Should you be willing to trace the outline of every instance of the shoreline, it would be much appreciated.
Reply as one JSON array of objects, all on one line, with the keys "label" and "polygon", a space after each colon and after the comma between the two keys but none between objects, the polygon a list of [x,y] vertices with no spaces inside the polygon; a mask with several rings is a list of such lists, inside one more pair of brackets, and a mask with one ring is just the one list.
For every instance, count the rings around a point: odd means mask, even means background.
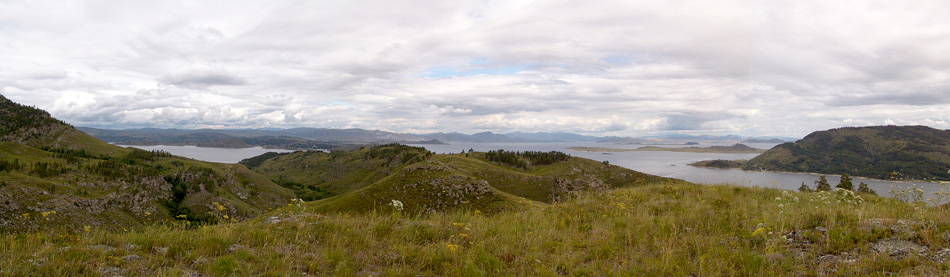
[{"label": "shoreline", "polygon": [[713,153],[736,154],[759,154],[764,153],[767,149],[741,150],[728,150],[728,148],[704,148],[690,147],[674,148],[666,147],[647,146],[635,149],[625,148],[615,148],[593,147],[568,147],[569,150],[585,152],[636,152],[641,151],[664,152],[676,152],[699,153]]},{"label": "shoreline", "polygon": [[[738,170],[746,172],[754,172],[777,173],[789,174],[804,175],[811,175],[816,177],[821,176],[835,176],[840,178],[842,174],[829,174],[809,172],[794,172],[784,171],[762,170],[749,170],[738,168],[723,168],[703,166],[688,164],[686,165],[699,168],[726,170]],[[920,183],[937,184],[950,183],[950,181],[934,180],[892,180],[880,179],[863,176],[848,175],[853,179],[863,179],[871,181],[875,181],[899,183],[915,184]]]}]

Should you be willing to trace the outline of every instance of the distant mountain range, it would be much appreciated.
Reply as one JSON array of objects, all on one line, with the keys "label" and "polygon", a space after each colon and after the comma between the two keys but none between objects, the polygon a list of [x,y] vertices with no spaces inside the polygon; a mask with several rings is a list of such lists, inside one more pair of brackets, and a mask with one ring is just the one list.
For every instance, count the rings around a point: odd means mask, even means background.
[{"label": "distant mountain range", "polygon": [[260,146],[268,148],[301,149],[330,149],[344,144],[361,143],[424,143],[425,139],[412,135],[373,130],[351,129],[302,128],[288,129],[199,129],[195,130],[173,129],[140,129],[114,130],[91,128],[79,128],[81,131],[107,142],[124,145],[191,145],[211,147],[234,148],[242,148],[254,146]]},{"label": "distant mountain range", "polygon": [[408,134],[374,130],[352,129],[304,128],[286,129],[198,129],[194,130],[174,129],[137,129],[115,130],[92,128],[79,128],[81,131],[107,142],[125,145],[192,145],[212,147],[239,148],[254,146],[291,149],[329,149],[345,144],[377,144],[394,143],[417,144],[454,142],[477,143],[522,143],[545,142],[598,142],[624,144],[653,144],[701,142],[779,143],[796,140],[792,138],[783,138],[769,137],[747,138],[735,135],[721,136],[697,136],[676,134],[641,138],[627,137],[600,137],[561,132],[554,133],[544,132],[531,133],[515,132],[504,134],[488,132],[465,134],[456,132],[448,133]]}]

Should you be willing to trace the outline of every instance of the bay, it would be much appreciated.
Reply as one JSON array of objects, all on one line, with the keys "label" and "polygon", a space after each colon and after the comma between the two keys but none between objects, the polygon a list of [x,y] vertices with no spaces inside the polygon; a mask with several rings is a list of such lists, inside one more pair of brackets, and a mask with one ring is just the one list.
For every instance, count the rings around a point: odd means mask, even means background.
[{"label": "bay", "polygon": [[[598,152],[575,151],[566,148],[575,147],[622,148],[633,149],[649,145],[632,144],[634,145],[590,142],[551,142],[549,143],[455,143],[444,145],[416,145],[437,153],[459,153],[470,149],[481,152],[502,149],[509,151],[560,151],[575,156],[600,161],[607,161],[611,164],[658,176],[680,179],[699,184],[726,184],[750,187],[763,187],[787,190],[797,190],[803,183],[814,189],[819,178],[818,174],[751,171],[732,169],[715,169],[689,166],[688,164],[699,161],[719,159],[730,160],[749,160],[760,154],[699,153],[660,151]],[[941,199],[937,193],[942,189],[942,185],[934,182],[898,182],[854,177],[852,181],[856,189],[860,182],[864,182],[880,196],[891,196],[891,189],[907,189],[913,187],[923,190],[923,199],[933,198],[932,203],[946,203],[948,199]],[[698,145],[656,145],[663,147],[692,147],[725,146],[732,143],[702,143]],[[840,175],[825,175],[832,188],[840,182]],[[749,143],[748,146],[763,149],[768,149],[778,144],[760,143]]]}]

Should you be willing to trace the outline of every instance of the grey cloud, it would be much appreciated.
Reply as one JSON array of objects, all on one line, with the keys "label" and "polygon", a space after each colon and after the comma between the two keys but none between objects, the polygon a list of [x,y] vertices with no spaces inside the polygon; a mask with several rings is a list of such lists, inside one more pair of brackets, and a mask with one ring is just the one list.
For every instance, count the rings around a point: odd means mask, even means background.
[{"label": "grey cloud", "polygon": [[947,97],[950,92],[950,87],[947,90],[937,91],[930,89],[923,89],[918,91],[908,92],[902,92],[894,91],[890,93],[880,93],[861,95],[850,95],[834,97],[827,105],[837,107],[846,106],[860,106],[881,105],[904,106],[921,106],[944,105],[950,104],[950,98]]},{"label": "grey cloud", "polygon": [[706,113],[674,113],[666,116],[666,124],[665,129],[671,131],[687,131],[704,130],[704,124],[717,120],[721,120],[725,118],[722,114]]},{"label": "grey cloud", "polygon": [[179,87],[197,89],[205,89],[212,86],[241,86],[247,84],[248,82],[245,78],[224,72],[218,72],[201,71],[197,72],[192,72],[168,75],[166,75],[158,80],[163,84],[170,85],[174,85]]},{"label": "grey cloud", "polygon": [[[924,0],[908,6],[898,2],[828,1],[687,1],[600,1],[581,5],[574,1],[460,1],[438,2],[396,1],[327,3],[310,1],[207,1],[185,7],[176,2],[69,2],[48,10],[38,3],[1,2],[0,15],[6,23],[0,32],[5,44],[0,59],[0,91],[12,99],[44,108],[68,121],[91,125],[136,126],[360,127],[393,130],[470,131],[495,130],[598,132],[615,136],[655,132],[712,132],[797,136],[814,130],[852,124],[882,124],[886,120],[950,128],[947,105],[950,21],[937,11],[950,10],[948,1]],[[513,67],[520,73],[425,78],[426,73],[438,68],[467,72]],[[75,99],[79,92],[95,99]]]}]

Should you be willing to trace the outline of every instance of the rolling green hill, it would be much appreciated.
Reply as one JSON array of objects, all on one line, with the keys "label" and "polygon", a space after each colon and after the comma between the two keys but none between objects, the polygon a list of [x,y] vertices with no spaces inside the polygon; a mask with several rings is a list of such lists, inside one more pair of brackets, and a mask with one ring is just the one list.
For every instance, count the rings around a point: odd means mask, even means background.
[{"label": "rolling green hill", "polygon": [[167,153],[123,148],[108,144],[89,136],[35,108],[20,105],[0,96],[0,231],[55,230],[67,229],[80,230],[89,227],[116,229],[139,227],[148,223],[176,220],[210,222],[240,220],[256,216],[271,208],[284,205],[293,198],[292,192],[241,166],[202,162],[174,156]]},{"label": "rolling green hill", "polygon": [[300,152],[280,154],[273,153],[242,161],[248,167],[282,185],[295,188],[300,198],[313,195],[314,190],[327,193],[313,199],[334,195],[330,198],[312,203],[321,210],[346,211],[350,210],[365,211],[385,208],[393,200],[402,201],[412,212],[469,209],[491,212],[543,203],[557,202],[581,191],[600,191],[613,188],[660,182],[672,182],[673,180],[645,174],[591,160],[573,157],[558,152],[542,153],[535,152],[521,153],[498,151],[443,155],[434,155],[423,148],[392,144],[345,152]]},{"label": "rolling green hill", "polygon": [[[354,190],[376,182],[384,178],[399,169],[413,163],[425,160],[433,154],[421,147],[413,147],[395,144],[359,149],[354,151],[341,151],[330,153],[319,151],[302,151],[281,154],[269,153],[242,161],[240,163],[286,187],[297,187],[299,198],[306,200],[313,200]],[[319,194],[307,194],[306,191],[316,192]]]},{"label": "rolling green hill", "polygon": [[883,179],[950,180],[950,130],[940,130],[922,126],[877,126],[875,127],[862,127],[842,128],[815,132],[796,142],[781,144],[743,164],[743,168],[798,172],[808,172],[830,174],[845,174]]}]

